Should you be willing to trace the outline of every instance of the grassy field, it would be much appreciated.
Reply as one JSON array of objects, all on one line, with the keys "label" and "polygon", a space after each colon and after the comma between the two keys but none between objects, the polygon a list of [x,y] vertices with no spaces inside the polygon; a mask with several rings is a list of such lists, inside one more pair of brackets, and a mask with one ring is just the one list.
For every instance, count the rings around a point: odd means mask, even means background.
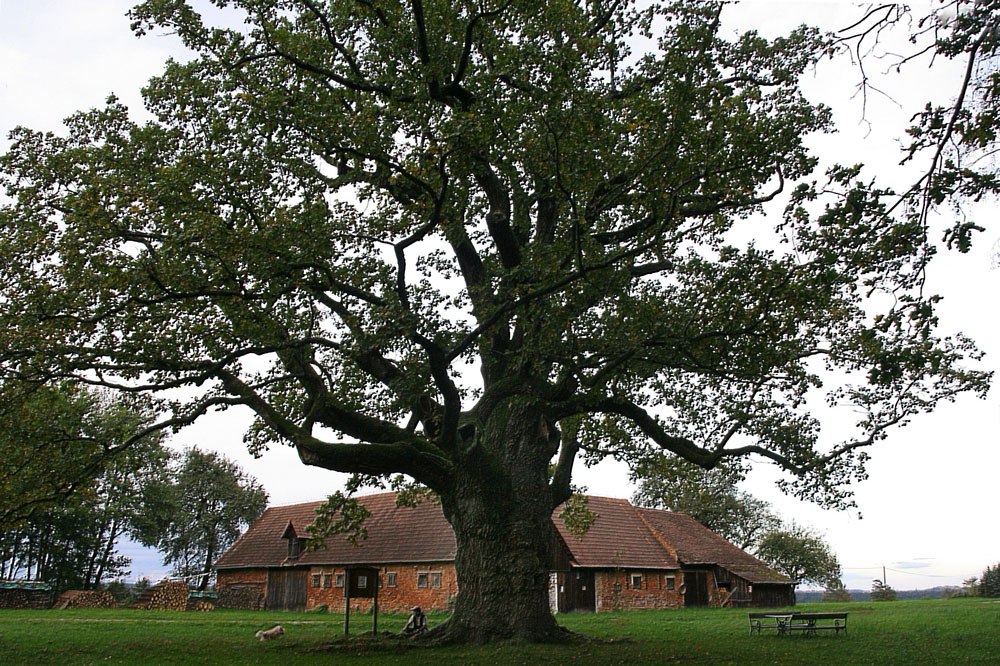
[{"label": "grassy field", "polygon": [[[351,615],[351,639],[343,639],[343,614],[316,615],[273,612],[216,611],[209,613],[181,613],[126,610],[0,611],[0,665],[154,664],[422,664],[589,664],[1000,664],[1000,601],[968,599],[877,603],[805,604],[796,607],[801,611],[849,610],[849,634],[809,636],[748,635],[746,610],[696,609],[677,611],[639,611],[559,616],[560,623],[595,640],[568,645],[553,645],[426,648],[404,639],[361,636],[371,628],[371,616]],[[284,625],[287,635],[277,640],[260,644],[252,634],[277,623]],[[399,616],[381,616],[379,629],[398,630],[406,619]],[[445,616],[430,616],[432,626]]]}]

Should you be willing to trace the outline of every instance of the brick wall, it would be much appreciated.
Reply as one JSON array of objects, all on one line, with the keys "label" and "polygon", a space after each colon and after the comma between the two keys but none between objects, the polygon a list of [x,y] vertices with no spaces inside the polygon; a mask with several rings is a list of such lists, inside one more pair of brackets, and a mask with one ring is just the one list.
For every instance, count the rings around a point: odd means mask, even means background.
[{"label": "brick wall", "polygon": [[[683,580],[681,572],[665,572],[661,570],[636,570],[625,570],[597,571],[595,577],[596,611],[605,611],[635,609],[655,609],[678,608],[683,606],[683,596],[679,591]],[[669,577],[673,577],[673,589],[669,589]]]},{"label": "brick wall", "polygon": [[[414,606],[420,606],[424,610],[447,610],[458,589],[454,563],[433,563],[419,565],[409,564],[387,565],[380,567],[381,585],[379,592],[379,611],[407,611]],[[325,604],[331,612],[343,609],[345,601],[343,584],[344,567],[328,566],[317,566],[310,569],[307,597],[307,610]],[[370,609],[372,600],[365,598],[351,598],[352,609],[363,611]]]},{"label": "brick wall", "polygon": [[[381,567],[381,586],[379,590],[379,611],[394,612],[407,612],[412,606],[419,605],[425,610],[448,610],[458,590],[457,577],[453,563],[385,565]],[[659,609],[683,607],[684,601],[682,592],[683,572],[666,572],[659,570],[624,569],[595,572],[596,611],[635,609]],[[324,604],[334,613],[344,608],[344,588],[339,585],[345,572],[344,567],[330,566],[313,566],[309,571],[306,608],[311,609]],[[260,608],[263,608],[267,577],[266,569],[222,570],[218,572],[217,586],[222,600],[225,590],[259,590],[261,594]],[[351,598],[352,610],[364,612],[370,608],[372,600],[365,598]],[[710,600],[714,604],[717,592],[709,575]],[[668,577],[673,577],[673,589],[669,589]],[[637,589],[633,583],[633,576],[639,576]]]}]

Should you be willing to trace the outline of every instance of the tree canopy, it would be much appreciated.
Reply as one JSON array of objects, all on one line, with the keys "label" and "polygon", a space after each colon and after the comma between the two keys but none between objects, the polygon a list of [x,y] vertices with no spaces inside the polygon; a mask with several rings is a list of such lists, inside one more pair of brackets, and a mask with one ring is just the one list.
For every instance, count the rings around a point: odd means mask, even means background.
[{"label": "tree canopy", "polygon": [[[802,97],[797,77],[832,47],[829,39],[808,27],[771,41],[751,32],[729,39],[720,28],[721,2],[640,3],[378,1],[218,0],[247,25],[213,28],[188,2],[144,2],[131,13],[136,33],[170,29],[196,54],[190,62],[172,62],[144,91],[152,122],[137,124],[117,100],[67,119],[67,137],[18,129],[0,167],[10,200],[0,211],[0,360],[6,373],[37,380],[63,378],[156,396],[165,427],[181,427],[210,410],[245,405],[258,417],[246,440],[255,453],[279,442],[295,446],[303,462],[376,479],[399,472],[437,491],[458,539],[459,595],[451,622],[431,634],[464,640],[551,639],[556,631],[545,601],[552,508],[569,498],[574,460],[612,456],[633,461],[663,450],[706,468],[753,455],[787,470],[786,490],[834,506],[846,503],[844,483],[864,475],[865,450],[907,419],[965,391],[985,391],[988,376],[965,366],[978,352],[969,340],[936,332],[936,297],[923,291],[923,272],[935,249],[919,213],[850,164],[819,173],[804,137],[830,128],[829,109]],[[814,394],[854,411],[854,432],[842,439],[828,438],[806,400]],[[788,198],[784,215],[765,222],[758,213],[779,196]]]},{"label": "tree canopy", "polygon": [[839,581],[841,574],[841,567],[837,557],[830,547],[815,530],[793,523],[782,528],[767,533],[761,540],[757,548],[757,556],[781,573],[796,581],[827,586]]},{"label": "tree canopy", "polygon": [[131,523],[133,533],[144,545],[156,547],[163,555],[164,564],[172,564],[174,573],[179,576],[196,577],[199,589],[205,589],[215,561],[266,508],[268,495],[258,482],[229,460],[213,452],[204,452],[194,448],[177,457],[165,477],[144,487],[139,507]]},{"label": "tree canopy", "polygon": [[159,435],[146,431],[154,416],[138,401],[104,392],[86,390],[66,383],[44,385],[0,379],[0,530],[9,529],[30,518],[35,511],[56,504],[81,491],[102,492],[104,488],[117,485],[115,477],[125,475],[122,470],[147,466],[159,447]]},{"label": "tree canopy", "polygon": [[891,209],[908,207],[908,214],[926,227],[929,213],[945,204],[952,208],[951,222],[944,231],[943,240],[948,247],[968,251],[975,233],[985,229],[963,210],[963,204],[1000,191],[993,154],[1000,122],[996,109],[1000,94],[1000,80],[995,75],[997,59],[1000,55],[999,2],[995,0],[939,0],[922,12],[918,6],[899,3],[888,3],[870,6],[855,23],[841,30],[832,44],[834,49],[846,49],[860,68],[859,91],[866,100],[868,94],[879,92],[869,75],[867,66],[885,39],[907,32],[911,48],[883,50],[878,58],[898,72],[938,58],[956,61],[963,66],[962,77],[947,100],[931,100],[914,117],[903,144],[903,161],[926,165],[919,177],[904,190]]},{"label": "tree canopy", "polygon": [[128,573],[129,559],[116,551],[118,539],[129,529],[145,485],[163,474],[166,455],[158,432],[133,440],[136,431],[142,431],[151,417],[131,400],[66,385],[43,386],[4,382],[0,404],[0,578],[32,577],[52,584],[57,593],[67,588],[92,589],[105,580]]}]

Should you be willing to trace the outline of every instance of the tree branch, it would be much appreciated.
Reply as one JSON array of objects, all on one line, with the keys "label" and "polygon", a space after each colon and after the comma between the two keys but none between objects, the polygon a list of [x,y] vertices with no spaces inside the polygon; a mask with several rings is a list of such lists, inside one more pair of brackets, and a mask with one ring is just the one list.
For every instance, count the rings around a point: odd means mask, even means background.
[{"label": "tree branch", "polygon": [[496,246],[502,263],[505,268],[513,268],[521,263],[521,251],[510,224],[511,218],[511,202],[509,193],[486,159],[480,156],[474,158],[474,177],[486,196],[490,207],[485,219],[487,227]]},{"label": "tree branch", "polygon": [[573,493],[571,483],[572,474],[575,458],[580,448],[578,437],[580,423],[579,419],[566,419],[560,426],[560,452],[558,461],[550,483],[550,487],[552,494],[552,506],[553,510],[570,498]]}]

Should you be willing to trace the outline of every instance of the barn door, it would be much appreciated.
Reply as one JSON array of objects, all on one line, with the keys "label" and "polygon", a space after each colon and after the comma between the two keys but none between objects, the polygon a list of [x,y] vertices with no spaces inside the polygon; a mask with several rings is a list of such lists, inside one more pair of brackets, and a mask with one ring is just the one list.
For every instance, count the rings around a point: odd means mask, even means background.
[{"label": "barn door", "polygon": [[308,569],[290,569],[288,570],[269,570],[268,575],[265,606],[265,610],[305,611],[306,601],[308,578]]},{"label": "barn door", "polygon": [[684,571],[684,578],[685,592],[684,590],[685,607],[708,606],[708,590],[707,573],[702,571]]},{"label": "barn door", "polygon": [[580,610],[595,611],[596,596],[594,586],[595,578],[593,570],[584,570],[576,569],[569,572],[558,574],[559,593],[558,594],[558,612],[568,612]]},{"label": "barn door", "polygon": [[577,601],[576,610],[595,611],[596,606],[595,583],[595,575],[593,570],[576,570],[577,596]]}]

